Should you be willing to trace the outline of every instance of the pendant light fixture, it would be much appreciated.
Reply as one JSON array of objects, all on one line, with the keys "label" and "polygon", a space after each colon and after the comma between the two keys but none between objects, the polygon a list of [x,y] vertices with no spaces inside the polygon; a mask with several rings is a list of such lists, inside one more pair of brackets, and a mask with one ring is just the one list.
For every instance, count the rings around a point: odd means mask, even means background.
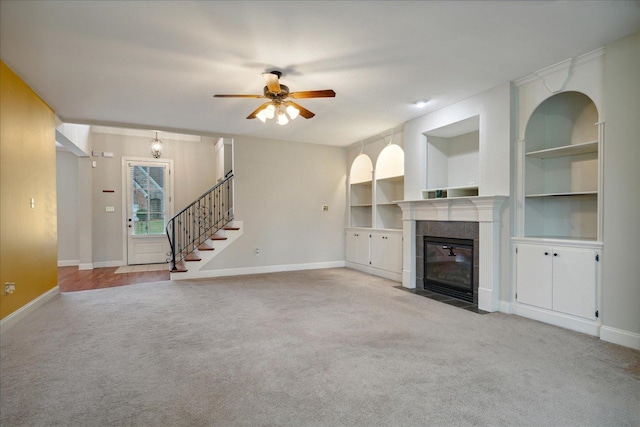
[{"label": "pendant light fixture", "polygon": [[162,141],[158,139],[158,132],[156,132],[156,134],[155,138],[150,141],[150,147],[152,156],[157,159],[161,157],[162,153]]}]

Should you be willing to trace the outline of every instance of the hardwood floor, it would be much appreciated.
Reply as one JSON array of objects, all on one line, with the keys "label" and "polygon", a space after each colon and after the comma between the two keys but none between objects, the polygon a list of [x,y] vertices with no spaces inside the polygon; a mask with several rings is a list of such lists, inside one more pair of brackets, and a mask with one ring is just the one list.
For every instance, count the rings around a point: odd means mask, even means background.
[{"label": "hardwood floor", "polygon": [[161,281],[171,280],[169,271],[155,271],[135,273],[114,274],[118,267],[106,268],[99,268],[91,270],[80,270],[75,266],[71,267],[58,267],[58,283],[60,292],[69,292],[96,289],[128,285],[138,283]]}]

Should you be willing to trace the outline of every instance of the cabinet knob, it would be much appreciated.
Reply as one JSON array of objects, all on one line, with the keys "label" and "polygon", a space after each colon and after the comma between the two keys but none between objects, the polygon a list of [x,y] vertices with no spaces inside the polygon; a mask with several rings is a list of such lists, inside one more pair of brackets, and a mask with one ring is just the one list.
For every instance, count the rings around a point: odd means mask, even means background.
[{"label": "cabinet knob", "polygon": [[554,253],[553,256],[556,257],[558,256],[558,253]]},{"label": "cabinet knob", "polygon": [[544,252],[544,255],[547,256],[549,255],[549,252]]}]

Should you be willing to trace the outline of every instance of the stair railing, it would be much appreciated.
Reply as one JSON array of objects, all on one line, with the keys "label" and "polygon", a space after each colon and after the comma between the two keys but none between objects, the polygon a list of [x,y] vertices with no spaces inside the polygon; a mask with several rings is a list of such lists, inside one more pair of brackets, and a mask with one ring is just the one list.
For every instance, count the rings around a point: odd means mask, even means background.
[{"label": "stair railing", "polygon": [[166,231],[171,250],[168,260],[171,264],[171,271],[178,271],[177,265],[181,262],[200,245],[232,221],[234,217],[233,206],[233,172],[229,171],[225,178],[173,217],[167,222]]}]

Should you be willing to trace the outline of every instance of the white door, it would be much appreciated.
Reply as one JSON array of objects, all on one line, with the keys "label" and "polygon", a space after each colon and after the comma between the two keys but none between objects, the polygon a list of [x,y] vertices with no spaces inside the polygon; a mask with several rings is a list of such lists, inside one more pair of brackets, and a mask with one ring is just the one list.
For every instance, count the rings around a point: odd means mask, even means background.
[{"label": "white door", "polygon": [[127,261],[129,265],[139,264],[160,263],[167,262],[169,247],[165,229],[167,220],[171,218],[172,208],[172,198],[170,180],[170,161],[155,160],[138,161],[126,160],[127,176],[126,180],[127,186],[126,218],[127,226]]}]

